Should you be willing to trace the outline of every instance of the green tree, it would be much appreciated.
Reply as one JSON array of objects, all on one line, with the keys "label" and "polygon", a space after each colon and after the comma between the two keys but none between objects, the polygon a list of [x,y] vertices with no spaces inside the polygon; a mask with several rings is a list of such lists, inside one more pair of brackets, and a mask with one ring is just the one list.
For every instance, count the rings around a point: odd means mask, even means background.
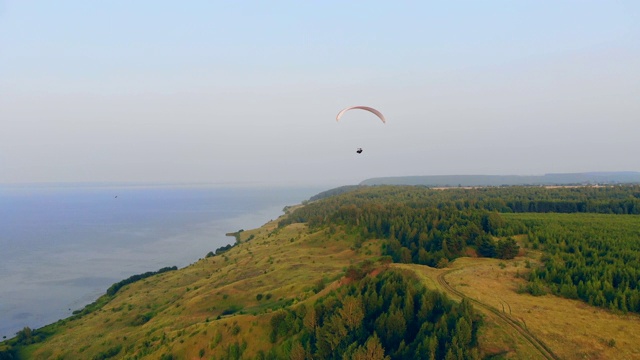
[{"label": "green tree", "polygon": [[354,353],[351,359],[356,360],[390,360],[390,356],[385,356],[385,351],[381,344],[377,334],[374,333],[374,335],[369,337],[364,346],[360,346]]},{"label": "green tree", "polygon": [[519,246],[516,242],[512,237],[507,237],[509,238],[503,240],[499,240],[496,247],[496,254],[498,258],[503,259],[513,259],[518,254],[519,250]]},{"label": "green tree", "polygon": [[478,247],[478,253],[482,256],[491,258],[496,257],[497,254],[496,247],[492,239],[487,236],[482,237],[482,238]]},{"label": "green tree", "polygon": [[347,329],[352,330],[359,328],[361,326],[364,315],[361,297],[356,298],[352,296],[347,296],[343,302],[342,307],[339,311],[340,316]]}]

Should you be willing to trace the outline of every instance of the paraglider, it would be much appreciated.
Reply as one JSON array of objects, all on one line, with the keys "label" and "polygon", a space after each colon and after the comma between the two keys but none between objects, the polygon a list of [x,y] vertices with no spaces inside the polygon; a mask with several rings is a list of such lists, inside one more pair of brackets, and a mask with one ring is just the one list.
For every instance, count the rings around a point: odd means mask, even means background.
[{"label": "paraglider", "polygon": [[347,111],[355,109],[359,109],[368,111],[374,114],[384,123],[386,123],[386,120],[383,114],[379,111],[373,108],[365,106],[354,106],[352,107],[348,107],[340,111],[336,117],[336,121],[339,121],[340,119]]},{"label": "paraglider", "polygon": [[[368,111],[372,113],[378,117],[382,122],[386,124],[386,120],[383,114],[379,111],[373,108],[365,106],[351,106],[353,107],[348,107],[340,111],[336,117],[336,119],[337,123],[346,112],[354,109],[358,109]],[[361,148],[357,148],[356,153],[361,154],[364,150]]]}]

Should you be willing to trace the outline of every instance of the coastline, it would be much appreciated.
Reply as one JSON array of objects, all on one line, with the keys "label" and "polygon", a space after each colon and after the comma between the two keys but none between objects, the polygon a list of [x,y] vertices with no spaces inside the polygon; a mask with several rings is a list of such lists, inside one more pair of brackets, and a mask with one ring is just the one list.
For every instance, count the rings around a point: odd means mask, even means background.
[{"label": "coastline", "polygon": [[[179,215],[188,221],[181,226],[170,210],[166,217],[170,220],[159,219],[161,229],[153,229],[154,222],[140,228],[120,229],[114,232],[107,226],[99,226],[99,230],[114,233],[109,236],[102,233],[80,245],[68,245],[59,240],[44,244],[37,241],[28,250],[12,249],[19,254],[13,263],[5,263],[0,284],[5,290],[0,296],[0,317],[4,325],[0,331],[0,335],[8,339],[15,336],[16,332],[26,327],[37,329],[72,315],[72,311],[80,309],[96,300],[113,284],[134,274],[138,274],[168,266],[185,267],[205,257],[207,252],[234,243],[226,235],[237,233],[238,229],[260,227],[283,214],[283,207],[300,202],[314,194],[317,190],[304,189],[296,191],[280,191],[253,189],[246,194],[241,191],[221,192],[224,202],[214,201],[207,205],[222,209],[216,212],[197,215],[189,212]],[[209,219],[205,221],[189,221],[192,215]],[[51,296],[47,301],[39,300],[41,292]],[[180,191],[208,191],[212,189],[181,189]],[[243,206],[233,207],[230,202],[245,202]],[[90,237],[87,230],[79,235]],[[51,266],[44,272],[43,266]],[[263,199],[254,200],[254,195]],[[68,228],[63,234],[70,233]]]}]

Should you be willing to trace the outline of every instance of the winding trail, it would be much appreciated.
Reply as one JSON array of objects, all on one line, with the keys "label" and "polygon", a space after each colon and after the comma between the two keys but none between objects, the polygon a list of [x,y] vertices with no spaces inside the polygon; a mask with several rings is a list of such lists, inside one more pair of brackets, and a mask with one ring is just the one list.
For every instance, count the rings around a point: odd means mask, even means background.
[{"label": "winding trail", "polygon": [[446,275],[457,270],[453,269],[442,273],[438,274],[437,279],[438,283],[448,292],[457,296],[463,299],[467,299],[477,306],[491,312],[497,316],[519,333],[534,347],[539,351],[543,357],[547,359],[559,360],[562,359],[555,354],[550,348],[524,327],[516,320],[499,311],[499,310],[487,304],[473,298],[468,297],[468,296],[452,287],[445,279]]}]

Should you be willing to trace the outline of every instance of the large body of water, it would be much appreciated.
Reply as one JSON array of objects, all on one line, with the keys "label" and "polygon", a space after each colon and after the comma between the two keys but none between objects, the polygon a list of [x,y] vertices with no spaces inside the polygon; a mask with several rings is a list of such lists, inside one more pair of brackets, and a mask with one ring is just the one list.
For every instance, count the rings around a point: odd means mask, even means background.
[{"label": "large body of water", "polygon": [[153,187],[97,186],[0,186],[0,336],[12,337],[19,330],[26,326],[37,328],[64,318],[102,295],[111,284],[132,275],[169,266],[183,267],[202,258],[209,252],[234,241],[224,233],[258,227],[282,214],[283,206],[297,204],[324,189],[317,188],[185,187],[157,186]]}]

